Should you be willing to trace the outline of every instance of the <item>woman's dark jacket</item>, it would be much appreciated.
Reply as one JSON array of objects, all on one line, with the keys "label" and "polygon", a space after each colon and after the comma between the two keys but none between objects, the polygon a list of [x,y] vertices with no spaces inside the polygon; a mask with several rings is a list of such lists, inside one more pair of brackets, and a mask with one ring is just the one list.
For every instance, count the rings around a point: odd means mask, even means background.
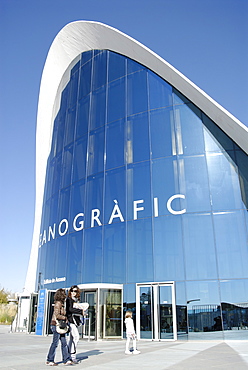
[{"label": "woman's dark jacket", "polygon": [[82,315],[82,311],[81,309],[73,308],[73,303],[75,302],[72,298],[68,297],[67,296],[66,303],[66,315],[69,322],[75,324],[79,326],[81,323],[79,314],[80,315]]}]

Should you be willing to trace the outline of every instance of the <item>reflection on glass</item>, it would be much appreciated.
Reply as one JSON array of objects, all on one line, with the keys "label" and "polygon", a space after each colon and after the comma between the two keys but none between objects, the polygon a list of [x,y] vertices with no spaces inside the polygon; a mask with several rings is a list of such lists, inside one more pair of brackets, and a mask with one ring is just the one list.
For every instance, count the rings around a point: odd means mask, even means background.
[{"label": "reflection on glass", "polygon": [[214,235],[213,231],[212,218],[210,214],[188,214],[183,217],[183,229],[184,241],[185,255],[186,277],[188,280],[197,279],[210,279],[217,278],[217,265],[214,241]]},{"label": "reflection on glass", "polygon": [[96,291],[91,291],[93,292],[87,291],[85,292],[84,293],[84,297],[83,302],[87,302],[89,305],[88,311],[88,315],[87,319],[85,323],[85,336],[88,337],[94,337],[92,338],[96,339],[96,293],[97,295]]},{"label": "reflection on glass", "polygon": [[237,174],[237,170],[236,166],[227,154],[219,153],[214,154],[207,154],[207,163],[208,167],[210,188],[212,200],[212,204],[213,210],[221,210],[238,209],[242,207],[242,200],[241,196],[239,180]]},{"label": "reflection on glass", "polygon": [[159,338],[162,339],[173,339],[174,335],[173,334],[173,318],[172,301],[171,290],[171,286],[160,286],[158,287],[159,303]]},{"label": "reflection on glass", "polygon": [[146,287],[140,287],[140,338],[147,339],[152,339],[153,337],[153,329],[152,325],[153,319],[152,304],[153,300],[152,295],[152,288],[153,287],[150,286]]},{"label": "reflection on glass", "polygon": [[122,333],[122,308],[121,310],[122,304],[122,297],[121,290],[109,289],[101,289],[100,298],[100,308],[102,311],[103,323],[102,334],[101,338],[121,337]]},{"label": "reflection on glass", "polygon": [[245,223],[243,211],[237,211],[233,212],[221,212],[213,215],[215,229],[217,252],[218,266],[220,278],[246,278],[247,276],[248,257],[247,240],[245,233]]}]

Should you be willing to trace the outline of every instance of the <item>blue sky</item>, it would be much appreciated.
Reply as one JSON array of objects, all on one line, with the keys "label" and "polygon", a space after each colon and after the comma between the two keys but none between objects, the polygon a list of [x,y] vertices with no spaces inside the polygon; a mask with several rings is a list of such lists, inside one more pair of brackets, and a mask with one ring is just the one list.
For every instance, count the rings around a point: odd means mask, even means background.
[{"label": "blue sky", "polygon": [[0,0],[0,33],[1,37],[0,58],[0,211],[0,287],[15,292],[21,292],[24,286],[32,240],[35,203],[35,139],[37,107],[41,74],[49,48],[55,36],[67,23],[77,20],[92,20],[102,22],[116,28],[141,42],[166,60],[186,76],[248,127],[248,0],[242,0],[100,0]]}]

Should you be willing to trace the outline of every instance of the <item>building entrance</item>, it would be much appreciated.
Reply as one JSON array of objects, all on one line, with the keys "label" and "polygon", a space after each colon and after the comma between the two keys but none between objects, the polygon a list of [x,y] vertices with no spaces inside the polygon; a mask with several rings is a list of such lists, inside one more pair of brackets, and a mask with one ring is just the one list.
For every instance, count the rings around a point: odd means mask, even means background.
[{"label": "building entrance", "polygon": [[136,284],[136,328],[138,339],[163,340],[177,340],[176,310],[174,282],[164,282],[162,283],[152,283]]},{"label": "building entrance", "polygon": [[122,338],[123,334],[122,321],[123,323],[123,306],[122,302],[123,288],[121,284],[80,284],[79,287],[81,291],[81,297],[82,301],[89,303],[88,314],[85,320],[85,324],[82,330],[83,337],[90,339],[95,339]]}]

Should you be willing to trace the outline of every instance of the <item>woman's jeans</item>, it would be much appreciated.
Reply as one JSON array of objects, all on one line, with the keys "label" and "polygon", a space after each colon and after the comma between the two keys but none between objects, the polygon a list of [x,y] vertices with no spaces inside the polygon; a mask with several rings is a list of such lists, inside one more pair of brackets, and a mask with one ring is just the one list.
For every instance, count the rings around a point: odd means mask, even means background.
[{"label": "woman's jeans", "polygon": [[47,361],[50,362],[54,362],[56,350],[57,347],[60,339],[61,342],[61,348],[63,361],[64,363],[72,359],[68,351],[67,343],[66,338],[66,334],[61,334],[57,333],[55,324],[50,326],[52,327],[50,327],[53,333],[53,338],[47,357]]},{"label": "woman's jeans", "polygon": [[69,342],[68,346],[70,351],[72,360],[76,360],[76,349],[79,339],[79,334],[78,329],[76,325],[72,323],[70,323],[70,333]]}]

